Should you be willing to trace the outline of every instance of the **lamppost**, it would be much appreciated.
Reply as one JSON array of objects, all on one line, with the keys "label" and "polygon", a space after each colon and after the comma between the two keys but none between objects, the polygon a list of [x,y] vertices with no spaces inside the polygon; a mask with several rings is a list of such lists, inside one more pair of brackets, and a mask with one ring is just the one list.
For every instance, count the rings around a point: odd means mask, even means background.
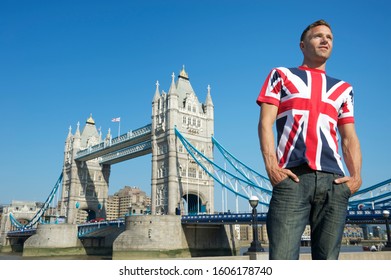
[{"label": "lamppost", "polygon": [[389,221],[388,219],[390,215],[390,211],[388,210],[383,210],[383,216],[385,219],[386,226],[387,238],[387,242],[384,249],[389,250],[391,250],[391,241],[390,228]]},{"label": "lamppost", "polygon": [[253,236],[253,240],[251,243],[250,247],[248,248],[248,252],[264,252],[264,248],[261,245],[258,239],[257,220],[257,208],[256,210],[259,201],[258,197],[254,196],[251,196],[249,200],[250,205],[252,208],[252,220]]}]

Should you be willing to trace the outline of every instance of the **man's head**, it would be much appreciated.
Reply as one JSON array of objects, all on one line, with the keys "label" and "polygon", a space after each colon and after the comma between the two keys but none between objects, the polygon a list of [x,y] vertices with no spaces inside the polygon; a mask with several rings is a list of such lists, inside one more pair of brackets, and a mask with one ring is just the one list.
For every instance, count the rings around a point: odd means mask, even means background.
[{"label": "man's head", "polygon": [[331,32],[331,28],[330,26],[325,20],[321,19],[322,20],[318,20],[311,24],[307,26],[305,30],[302,32],[301,36],[300,41],[303,41],[308,31],[309,31],[313,28],[317,26],[323,25],[328,27],[330,30]]},{"label": "man's head", "polygon": [[327,59],[330,57],[333,46],[333,35],[330,26],[326,21],[322,20],[318,20],[307,27],[303,32],[301,36],[300,47],[303,53],[304,57],[303,65],[312,68],[323,69],[324,71]]}]

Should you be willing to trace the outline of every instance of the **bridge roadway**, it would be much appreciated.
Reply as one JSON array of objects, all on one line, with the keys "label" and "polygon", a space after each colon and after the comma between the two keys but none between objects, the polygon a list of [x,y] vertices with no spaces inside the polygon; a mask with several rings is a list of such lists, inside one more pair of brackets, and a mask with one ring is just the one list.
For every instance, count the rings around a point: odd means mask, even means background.
[{"label": "bridge roadway", "polygon": [[[252,224],[252,213],[224,213],[222,214],[210,214],[190,215],[182,216],[182,224]],[[382,213],[382,210],[348,210],[347,213],[346,224],[384,224],[385,220]],[[267,213],[258,213],[257,218],[258,222],[265,223],[266,219]]]},{"label": "bridge roadway", "polygon": [[75,160],[80,161],[86,161],[101,157],[101,163],[112,164],[149,153],[151,152],[151,136],[152,124],[147,125],[112,139],[109,141],[103,141],[96,145],[92,146],[80,151],[76,155]]},{"label": "bridge roadway", "polygon": [[[222,213],[220,214],[210,214],[188,215],[184,215],[181,219],[182,224],[206,224],[210,225],[223,224],[252,224],[252,213]],[[120,228],[124,229],[125,223],[125,219],[121,219],[113,221],[105,221],[93,223],[86,223],[78,226],[78,238],[88,238],[101,237],[110,230],[114,230]],[[382,210],[348,210],[346,222],[348,224],[384,224],[385,220],[382,213]],[[8,237],[23,237],[30,236],[36,233],[36,229],[20,229],[22,230],[10,231],[7,234]],[[258,222],[265,224],[267,213],[258,213],[257,218]]]}]

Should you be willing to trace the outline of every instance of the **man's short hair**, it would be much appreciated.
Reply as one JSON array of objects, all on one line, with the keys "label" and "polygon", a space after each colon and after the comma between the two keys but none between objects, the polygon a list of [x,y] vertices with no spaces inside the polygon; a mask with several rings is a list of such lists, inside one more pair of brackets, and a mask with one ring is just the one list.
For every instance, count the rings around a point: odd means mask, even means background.
[{"label": "man's short hair", "polygon": [[331,27],[330,26],[325,20],[321,19],[322,20],[318,20],[311,24],[306,27],[306,28],[301,35],[300,41],[303,41],[305,37],[305,36],[309,30],[310,31],[313,28],[317,26],[323,25],[328,27],[331,31]]}]

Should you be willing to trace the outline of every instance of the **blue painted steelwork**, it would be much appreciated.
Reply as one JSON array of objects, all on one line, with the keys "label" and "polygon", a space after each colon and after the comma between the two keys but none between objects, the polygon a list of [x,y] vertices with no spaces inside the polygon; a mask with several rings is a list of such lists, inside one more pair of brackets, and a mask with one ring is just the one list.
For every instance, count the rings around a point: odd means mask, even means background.
[{"label": "blue painted steelwork", "polygon": [[249,197],[255,195],[259,198],[263,205],[268,207],[272,192],[272,186],[269,179],[248,166],[234,156],[217,141],[216,138],[212,137],[212,141],[214,145],[220,152],[223,156],[226,161],[233,167],[235,171],[241,175],[251,186],[255,186],[245,193]]},{"label": "blue painted steelwork", "polygon": [[62,182],[63,174],[61,173],[56,183],[50,193],[48,197],[43,205],[31,220],[25,225],[23,225],[16,220],[12,213],[9,214],[12,225],[19,229],[23,230],[31,228],[39,221],[49,207],[60,186]]},{"label": "blue painted steelwork", "polygon": [[386,180],[374,185],[360,190],[351,196],[349,203],[349,207],[353,208],[360,207],[370,208],[374,209],[375,207],[382,208],[391,206],[390,204],[391,198],[391,179]]},{"label": "blue painted steelwork", "polygon": [[23,228],[23,224],[22,224],[13,216],[12,211],[9,215],[10,220],[12,225],[16,227],[17,228]]},{"label": "blue painted steelwork", "polygon": [[106,155],[102,156],[99,161],[102,164],[112,164],[116,163],[121,162],[128,159],[144,155],[152,152],[152,148],[151,141],[149,140],[123,149]]},{"label": "blue painted steelwork", "polygon": [[383,215],[383,210],[377,209],[375,210],[348,210],[347,212],[347,216],[346,223],[353,224],[383,224],[385,223],[385,219]]},{"label": "blue painted steelwork", "polygon": [[213,136],[212,141],[216,147],[224,157],[235,169],[237,171],[246,179],[247,179],[249,183],[259,186],[261,190],[270,195],[272,194],[272,187],[268,178],[262,175],[253,169],[249,167],[239,160],[222,146]]},{"label": "blue painted steelwork", "polygon": [[127,133],[121,135],[108,141],[103,141],[98,144],[79,151],[76,154],[75,160],[80,161],[86,161],[106,155],[129,147],[147,141],[151,141],[152,124],[147,125]]},{"label": "blue painted steelwork", "polygon": [[[188,215],[182,216],[181,221],[182,224],[252,224],[252,213],[224,213],[222,214],[212,214],[192,215]],[[266,220],[267,213],[258,213],[257,216],[259,222],[265,222]]]},{"label": "blue painted steelwork", "polygon": [[[239,177],[228,171],[222,168],[209,159],[197,149],[175,128],[175,133],[178,138],[191,156],[203,170],[223,187],[238,196],[244,199],[248,200],[252,194],[248,189],[255,191],[256,189],[260,190],[263,194],[260,198],[259,204],[269,206],[270,194],[271,194],[270,190],[260,186],[253,182],[247,178],[243,178]],[[244,194],[238,191],[239,187],[243,190]]]},{"label": "blue painted steelwork", "polygon": [[22,228],[22,229],[12,231],[8,231],[7,233],[7,237],[22,237],[31,236],[36,233],[36,228],[26,229]]},{"label": "blue painted steelwork", "polygon": [[96,237],[101,234],[102,234],[102,231],[108,232],[106,231],[115,228],[119,228],[123,230],[125,229],[125,224],[124,219],[118,219],[120,220],[109,221],[105,221],[93,223],[89,223],[78,225],[78,237],[81,238],[92,237]]},{"label": "blue painted steelwork", "polygon": [[[222,213],[220,214],[210,214],[192,215],[188,215],[182,216],[181,223],[184,224],[252,224],[252,213]],[[365,223],[380,224],[386,223],[381,210],[348,210],[347,213],[346,223],[353,224],[361,224]],[[265,223],[266,221],[267,213],[258,213],[257,216],[259,222]]]}]

